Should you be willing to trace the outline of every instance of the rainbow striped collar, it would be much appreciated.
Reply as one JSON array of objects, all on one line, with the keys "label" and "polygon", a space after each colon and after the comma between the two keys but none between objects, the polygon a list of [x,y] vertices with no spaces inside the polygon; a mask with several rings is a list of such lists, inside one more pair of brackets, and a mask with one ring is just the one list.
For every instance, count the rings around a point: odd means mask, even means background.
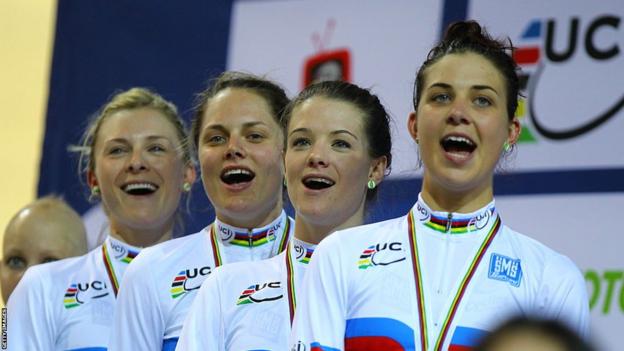
[{"label": "rainbow striped collar", "polygon": [[119,284],[127,266],[139,253],[141,249],[127,244],[114,238],[109,234],[102,246],[102,257],[105,269],[112,286],[114,295],[117,296]]},{"label": "rainbow striped collar", "polygon": [[107,239],[104,244],[106,245],[111,259],[113,259],[121,263],[129,264],[138,254],[141,250],[141,248],[135,247],[116,239],[109,235]]},{"label": "rainbow striped collar", "polygon": [[413,211],[416,221],[420,222],[422,225],[440,233],[455,235],[460,234],[480,233],[485,229],[489,228],[498,215],[495,208],[494,200],[482,208],[472,213],[459,213],[436,211],[430,209],[419,195],[418,202],[413,206]]},{"label": "rainbow striped collar", "polygon": [[308,264],[317,245],[308,243],[294,237],[291,239],[292,247],[290,251],[292,256],[292,260],[304,264]]},{"label": "rainbow striped collar", "polygon": [[285,235],[287,238],[288,234],[284,229],[289,225],[288,218],[284,210],[274,221],[263,227],[250,229],[235,227],[222,222],[217,218],[215,221],[215,227],[220,240],[225,244],[251,248],[261,246],[274,241],[284,239],[280,236]]}]

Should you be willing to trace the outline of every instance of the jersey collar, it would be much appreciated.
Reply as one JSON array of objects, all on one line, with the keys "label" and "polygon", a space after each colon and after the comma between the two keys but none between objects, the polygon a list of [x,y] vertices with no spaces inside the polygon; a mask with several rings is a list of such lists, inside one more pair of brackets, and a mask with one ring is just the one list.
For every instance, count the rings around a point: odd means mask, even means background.
[{"label": "jersey collar", "polygon": [[294,237],[291,240],[291,248],[290,253],[292,257],[291,258],[293,262],[297,262],[297,264],[301,264],[306,265],[308,264],[317,245],[308,243]]},{"label": "jersey collar", "polygon": [[436,211],[431,210],[422,198],[420,193],[417,202],[413,207],[413,211],[416,221],[420,224],[438,233],[454,235],[463,234],[473,234],[480,233],[489,228],[495,221],[498,216],[495,206],[494,200],[485,206],[476,211],[469,213],[463,213]]},{"label": "jersey collar", "polygon": [[287,240],[288,234],[284,229],[288,224],[288,217],[283,209],[281,213],[274,221],[263,227],[250,229],[237,227],[229,225],[215,218],[215,225],[219,239],[225,244],[253,248],[277,241]]}]

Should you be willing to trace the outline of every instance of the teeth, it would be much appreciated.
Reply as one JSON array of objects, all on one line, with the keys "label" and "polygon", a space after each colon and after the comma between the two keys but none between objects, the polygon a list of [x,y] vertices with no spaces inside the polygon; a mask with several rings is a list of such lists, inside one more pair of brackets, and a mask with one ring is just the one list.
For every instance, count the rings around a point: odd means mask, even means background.
[{"label": "teeth", "polygon": [[450,136],[446,138],[446,141],[461,142],[471,145],[473,145],[473,142],[469,139],[464,137],[456,136]]},{"label": "teeth", "polygon": [[242,169],[232,169],[227,171],[223,174],[223,175],[227,177],[229,176],[238,175],[246,175],[251,176],[252,174],[248,170]]},{"label": "teeth", "polygon": [[124,186],[123,190],[127,192],[129,191],[138,190],[145,190],[156,191],[156,186],[152,184],[148,183],[132,183],[125,186]]},{"label": "teeth", "polygon": [[333,185],[335,183],[327,179],[323,178],[310,177],[312,178],[306,178],[306,182],[310,182],[312,181],[322,183],[329,185]]}]

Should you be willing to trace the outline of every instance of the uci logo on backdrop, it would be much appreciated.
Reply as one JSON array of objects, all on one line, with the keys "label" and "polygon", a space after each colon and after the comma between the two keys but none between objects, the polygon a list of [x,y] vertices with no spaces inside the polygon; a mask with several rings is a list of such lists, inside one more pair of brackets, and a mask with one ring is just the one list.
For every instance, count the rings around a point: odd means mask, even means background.
[{"label": "uci logo on backdrop", "polygon": [[[612,87],[622,87],[621,83],[604,74],[593,75],[597,65],[607,65],[615,60],[622,58],[622,38],[624,34],[620,17],[616,15],[599,15],[599,16],[535,19],[529,20],[513,44],[517,47],[514,58],[523,70],[520,78],[521,90],[526,91],[527,101],[520,101],[516,114],[521,120],[528,115],[531,120],[533,129],[527,128],[526,123],[520,138],[521,142],[536,142],[535,133],[552,140],[562,140],[574,138],[589,132],[607,122],[619,112],[624,105],[624,88],[614,92]],[[574,105],[595,103],[592,94],[604,94],[604,90],[610,91],[611,101],[600,102],[600,106],[593,106],[589,109],[574,109],[581,111],[592,110],[573,117],[574,121],[563,127],[554,125],[552,113],[545,112],[536,102],[541,99],[552,104]],[[558,77],[558,84],[571,86],[580,95],[574,96],[557,96],[558,89],[545,89],[539,90],[539,86],[546,86],[553,77],[551,73],[560,70],[567,72],[588,73],[593,77],[594,83],[574,76],[574,74]],[[599,93],[595,88],[597,83],[603,91]],[[538,90],[540,94],[546,90],[544,94],[537,96]]]}]

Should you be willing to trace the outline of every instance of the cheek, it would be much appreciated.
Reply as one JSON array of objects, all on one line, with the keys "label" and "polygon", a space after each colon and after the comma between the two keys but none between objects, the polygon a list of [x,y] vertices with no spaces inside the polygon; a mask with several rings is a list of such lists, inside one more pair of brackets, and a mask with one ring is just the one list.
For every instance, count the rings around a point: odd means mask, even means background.
[{"label": "cheek", "polygon": [[281,174],[282,166],[281,166],[284,161],[282,152],[278,149],[272,148],[268,148],[264,149],[258,149],[258,152],[256,154],[256,159],[259,165],[263,166],[271,171],[280,172]]},{"label": "cheek", "polygon": [[284,160],[285,164],[285,170],[287,178],[297,177],[301,172],[303,168],[302,166],[304,161],[304,155],[299,153],[287,152]]}]

